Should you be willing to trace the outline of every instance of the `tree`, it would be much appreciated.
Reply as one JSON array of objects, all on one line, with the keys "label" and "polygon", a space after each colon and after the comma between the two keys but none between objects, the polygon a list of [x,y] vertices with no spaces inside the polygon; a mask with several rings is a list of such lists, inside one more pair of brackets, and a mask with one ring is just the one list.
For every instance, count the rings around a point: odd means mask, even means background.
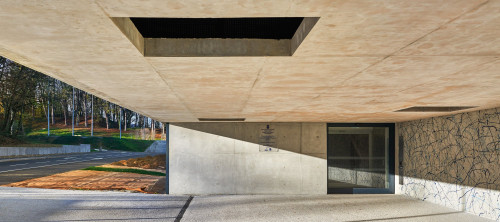
[{"label": "tree", "polygon": [[[65,127],[69,125],[69,116],[71,112],[71,121],[72,135],[74,135],[75,121],[77,126],[82,118],[86,127],[88,127],[88,115],[91,114],[91,136],[94,132],[94,123],[107,129],[123,127],[124,131],[129,130],[129,126],[142,127],[141,134],[145,138],[144,134],[147,124],[151,123],[152,138],[154,139],[154,130],[156,123],[155,121],[130,110],[124,109],[117,105],[92,95],[90,103],[87,93],[65,83],[28,68],[0,56],[0,134],[8,134],[13,135],[24,134],[26,129],[31,129],[34,121],[44,121],[47,126],[47,133],[58,122],[64,123]],[[95,111],[97,115],[93,115]]]}]

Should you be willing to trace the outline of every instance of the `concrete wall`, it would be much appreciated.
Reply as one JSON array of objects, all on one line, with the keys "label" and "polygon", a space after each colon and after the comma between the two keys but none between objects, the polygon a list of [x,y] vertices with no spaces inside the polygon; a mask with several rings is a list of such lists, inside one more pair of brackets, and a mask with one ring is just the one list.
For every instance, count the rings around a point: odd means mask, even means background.
[{"label": "concrete wall", "polygon": [[90,144],[82,144],[80,145],[64,145],[61,147],[41,147],[43,148],[37,147],[0,147],[0,157],[4,157],[27,156],[50,155],[55,154],[78,153],[90,152]]},{"label": "concrete wall", "polygon": [[403,171],[398,172],[404,176],[403,185],[399,186],[398,193],[428,201],[491,219],[500,221],[500,108],[492,109],[413,121],[401,123],[397,125],[399,144],[403,149]]},{"label": "concrete wall", "polygon": [[161,141],[156,141],[151,144],[145,151],[145,152],[158,153],[166,153],[166,141],[164,140],[159,140]]},{"label": "concrete wall", "polygon": [[259,140],[262,130],[267,127],[267,123],[176,123],[170,125],[170,165],[169,163],[170,173],[169,177],[171,194],[327,194],[326,141],[326,123],[271,123],[269,128],[274,129],[275,143],[274,149],[270,152],[259,145]]}]

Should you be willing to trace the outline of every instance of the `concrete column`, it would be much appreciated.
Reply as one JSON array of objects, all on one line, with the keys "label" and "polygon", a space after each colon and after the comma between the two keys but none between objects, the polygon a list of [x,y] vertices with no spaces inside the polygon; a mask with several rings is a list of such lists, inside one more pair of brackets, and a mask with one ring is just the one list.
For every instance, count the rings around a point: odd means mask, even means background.
[{"label": "concrete column", "polygon": [[166,181],[165,188],[166,194],[169,194],[169,162],[170,154],[169,156],[170,151],[169,147],[169,143],[170,133],[169,135],[170,130],[169,129],[170,125],[169,123],[165,123],[165,127],[166,143]]}]

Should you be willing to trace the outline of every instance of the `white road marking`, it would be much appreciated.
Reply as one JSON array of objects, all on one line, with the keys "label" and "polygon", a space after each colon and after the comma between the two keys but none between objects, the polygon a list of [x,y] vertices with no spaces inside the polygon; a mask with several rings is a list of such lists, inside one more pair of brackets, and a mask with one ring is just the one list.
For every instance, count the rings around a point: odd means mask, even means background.
[{"label": "white road marking", "polygon": [[59,165],[72,163],[85,162],[86,160],[82,161],[77,161],[61,163],[52,164],[48,165],[40,166],[36,166],[24,168],[9,170],[4,171],[0,171],[0,173],[12,172],[13,171],[24,170],[29,169],[40,168],[44,167],[53,166]]}]

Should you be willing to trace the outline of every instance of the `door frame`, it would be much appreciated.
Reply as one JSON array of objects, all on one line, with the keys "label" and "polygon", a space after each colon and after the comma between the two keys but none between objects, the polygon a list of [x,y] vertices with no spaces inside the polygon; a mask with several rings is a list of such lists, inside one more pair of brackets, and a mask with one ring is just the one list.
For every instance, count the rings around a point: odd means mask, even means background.
[{"label": "door frame", "polygon": [[[327,130],[327,148],[330,143],[328,136],[328,128],[331,127],[389,127],[389,147],[388,151],[389,165],[389,188],[327,188],[327,193],[330,194],[394,194],[395,192],[395,123],[327,123],[326,132]],[[329,154],[327,149],[327,161],[326,166],[328,170],[328,158]],[[328,172],[326,179],[328,182]]]}]

